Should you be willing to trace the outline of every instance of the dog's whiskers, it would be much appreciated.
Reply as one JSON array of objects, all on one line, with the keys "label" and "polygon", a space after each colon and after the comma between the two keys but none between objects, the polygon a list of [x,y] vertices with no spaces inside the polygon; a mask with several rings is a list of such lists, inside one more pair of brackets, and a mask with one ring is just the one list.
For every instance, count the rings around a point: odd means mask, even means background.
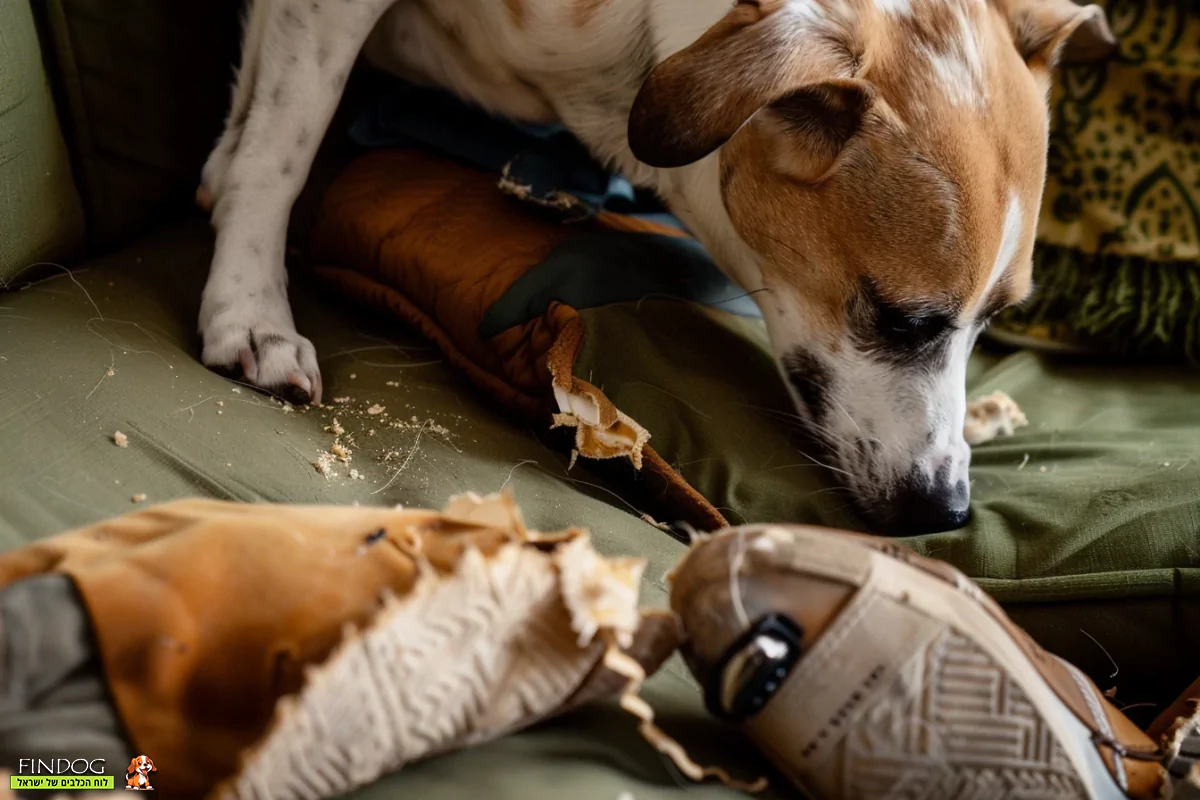
[{"label": "dog's whiskers", "polygon": [[[815,465],[833,472],[841,474],[853,478],[852,473],[823,462],[802,450],[797,450],[798,454],[807,459]],[[801,464],[793,464],[773,468],[766,471],[770,472],[802,466]]]},{"label": "dog's whiskers", "polygon": [[833,403],[837,408],[854,426],[859,433],[863,432],[858,422],[854,419],[840,402],[831,394],[827,395],[829,401]]}]

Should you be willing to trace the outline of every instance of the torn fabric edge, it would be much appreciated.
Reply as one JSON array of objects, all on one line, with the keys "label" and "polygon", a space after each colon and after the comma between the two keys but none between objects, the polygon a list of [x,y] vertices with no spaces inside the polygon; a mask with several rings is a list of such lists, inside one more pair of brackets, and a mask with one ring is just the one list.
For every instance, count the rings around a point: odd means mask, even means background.
[{"label": "torn fabric edge", "polygon": [[626,678],[627,682],[619,701],[621,708],[639,719],[638,731],[644,740],[669,759],[690,780],[699,783],[711,778],[734,790],[757,793],[768,788],[768,781],[763,777],[747,782],[732,778],[727,771],[719,767],[703,767],[695,762],[681,745],[657,726],[653,709],[638,693],[647,675],[640,664],[621,650],[617,642],[609,638],[603,658],[603,665],[611,671]]},{"label": "torn fabric edge", "polygon": [[576,325],[564,330],[547,353],[547,365],[552,377],[552,388],[559,413],[554,414],[551,428],[572,427],[576,432],[572,464],[576,454],[597,460],[628,457],[636,470],[641,470],[643,463],[643,452],[651,436],[647,430],[619,409],[595,386],[573,375],[575,357],[582,339],[582,326]]}]

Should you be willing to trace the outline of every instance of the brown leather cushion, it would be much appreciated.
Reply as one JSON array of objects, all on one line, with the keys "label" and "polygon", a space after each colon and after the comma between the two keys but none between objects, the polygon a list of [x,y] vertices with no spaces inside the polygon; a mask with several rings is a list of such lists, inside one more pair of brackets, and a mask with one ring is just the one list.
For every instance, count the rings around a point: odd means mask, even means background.
[{"label": "brown leather cushion", "polygon": [[[612,420],[615,410],[600,391],[570,374],[583,343],[583,325],[575,308],[553,301],[542,315],[488,337],[479,331],[486,314],[514,283],[549,256],[556,247],[573,237],[607,231],[635,231],[676,236],[680,231],[640,219],[603,212],[592,219],[567,225],[555,222],[499,191],[494,177],[423,152],[381,149],[364,155],[345,169],[326,193],[312,237],[312,258],[317,275],[350,299],[416,327],[439,347],[445,356],[500,405],[534,425],[547,426],[557,408],[553,388],[555,363],[561,389],[570,383],[598,401]],[[727,525],[722,515],[648,446],[634,459],[640,492],[653,500],[655,512],[709,531]],[[583,451],[584,456],[609,457]]]}]

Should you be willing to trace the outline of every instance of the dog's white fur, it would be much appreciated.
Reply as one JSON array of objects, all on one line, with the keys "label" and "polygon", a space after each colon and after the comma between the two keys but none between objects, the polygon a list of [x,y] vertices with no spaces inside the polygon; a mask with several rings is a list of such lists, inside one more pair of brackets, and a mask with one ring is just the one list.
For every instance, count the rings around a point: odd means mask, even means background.
[{"label": "dog's white fur", "polygon": [[[986,124],[962,124],[1001,106],[1017,116],[1023,142],[1044,153],[1045,115],[1026,104],[1029,86],[1044,94],[1051,47],[1098,14],[1061,0],[744,0],[735,7],[731,0],[255,0],[248,15],[242,63],[227,128],[204,169],[200,193],[211,200],[217,247],[200,314],[204,363],[218,368],[240,365],[247,380],[269,389],[294,385],[319,402],[321,379],[314,347],[295,328],[287,298],[284,256],[288,216],[360,50],[375,64],[400,76],[441,85],[497,113],[532,121],[560,120],[599,158],[660,195],[738,284],[756,293],[781,362],[801,351],[822,366],[829,378],[820,398],[833,413],[806,407],[803,391],[796,391],[801,411],[815,423],[860,500],[884,501],[915,474],[928,484],[964,488],[969,453],[962,437],[965,365],[985,305],[1015,301],[1025,292],[1043,163],[978,171],[953,155],[987,141]],[[866,97],[854,139],[837,141],[831,160],[772,107],[717,134],[719,149],[701,148],[680,167],[655,168],[637,159],[630,144],[630,112],[641,89],[661,75],[667,104],[716,58],[758,58],[753,71],[694,80],[710,101],[666,112],[680,129],[720,127],[725,95],[735,96],[762,73],[766,105],[788,88],[829,85],[814,97]],[[841,237],[848,248],[887,250],[927,208],[949,236],[969,239],[939,271],[882,266],[868,274],[894,300],[922,303],[930,297],[951,300],[959,310],[938,368],[913,369],[877,357],[876,346],[857,343],[842,314],[864,272],[827,248]],[[864,149],[902,140],[924,153],[932,170],[911,196],[883,196],[875,216],[884,226],[859,243],[856,229],[871,226],[821,204],[863,159],[884,157]],[[735,36],[764,34],[736,48],[687,61],[723,25]],[[840,38],[854,65],[826,44]],[[793,206],[789,198],[798,187],[814,187]],[[861,177],[860,193],[886,192]],[[873,75],[875,90],[861,89],[862,74]],[[834,118],[846,111],[829,99]]]}]

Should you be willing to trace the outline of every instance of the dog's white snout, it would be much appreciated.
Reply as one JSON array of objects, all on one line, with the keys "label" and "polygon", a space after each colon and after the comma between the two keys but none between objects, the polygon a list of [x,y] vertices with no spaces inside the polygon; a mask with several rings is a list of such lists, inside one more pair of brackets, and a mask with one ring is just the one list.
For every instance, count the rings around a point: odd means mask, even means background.
[{"label": "dog's white snout", "polygon": [[918,459],[917,468],[931,485],[948,484],[952,485],[968,481],[970,458],[970,450],[960,436],[959,441],[953,445],[937,448],[930,453],[928,457]]},{"label": "dog's white snout", "polygon": [[913,534],[961,528],[967,520],[970,497],[969,472],[971,454],[963,433],[966,411],[966,367],[973,341],[973,331],[964,329],[950,332],[941,344],[918,359],[896,359],[870,346],[859,346],[850,338],[834,348],[798,335],[795,330],[775,330],[776,339],[791,334],[791,344],[781,349],[778,360],[799,412],[824,453],[832,456],[829,466],[851,493],[856,506],[876,531]]}]

